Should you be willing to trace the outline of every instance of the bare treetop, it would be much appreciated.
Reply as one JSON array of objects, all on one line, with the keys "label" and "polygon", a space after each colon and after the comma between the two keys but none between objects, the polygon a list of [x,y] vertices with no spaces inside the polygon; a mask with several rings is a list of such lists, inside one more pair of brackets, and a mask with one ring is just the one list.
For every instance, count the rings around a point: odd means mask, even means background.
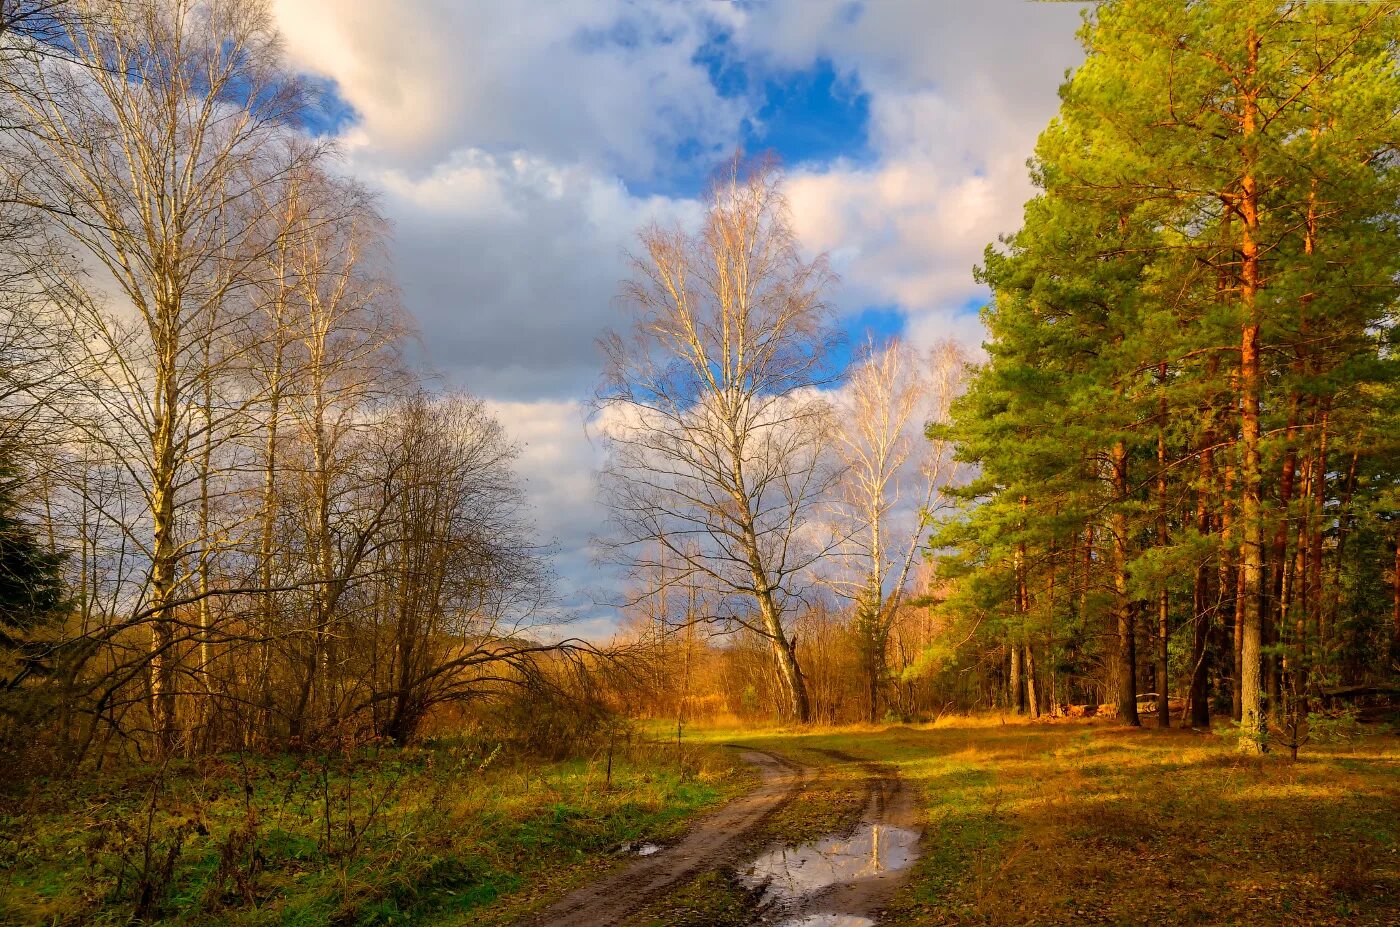
[{"label": "bare treetop", "polygon": [[634,318],[631,331],[604,340],[608,364],[595,419],[610,445],[610,460],[602,481],[616,531],[605,547],[634,569],[655,569],[658,554],[679,566],[680,575],[702,578],[730,604],[724,615],[759,629],[771,642],[797,718],[807,717],[806,696],[792,643],[782,625],[790,601],[799,596],[809,568],[824,552],[807,518],[832,483],[833,471],[827,459],[828,405],[817,388],[833,379],[826,360],[835,338],[823,292],[833,279],[823,258],[804,260],[793,234],[778,172],[770,162],[747,164],[736,157],[709,190],[706,218],[698,232],[652,226],[642,232],[642,253],[632,258],[633,276],[624,284],[623,297]]}]

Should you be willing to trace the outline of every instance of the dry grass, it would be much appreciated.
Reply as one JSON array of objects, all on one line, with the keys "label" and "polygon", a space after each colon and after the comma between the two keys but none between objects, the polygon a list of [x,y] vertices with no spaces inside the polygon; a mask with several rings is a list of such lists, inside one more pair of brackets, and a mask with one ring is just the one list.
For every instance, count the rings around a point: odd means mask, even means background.
[{"label": "dry grass", "polygon": [[1400,924],[1400,736],[1377,733],[1349,746],[1313,749],[1295,764],[1283,757],[1243,758],[1226,738],[1215,734],[1128,728],[1102,722],[1008,723],[986,718],[946,720],[935,727],[859,728],[750,736],[750,741],[769,748],[836,749],[858,757],[893,762],[925,791],[925,855],[886,924],[1236,924],[1253,925]]},{"label": "dry grass", "polygon": [[[608,790],[598,761],[540,765],[430,752],[395,754],[363,768],[353,792],[360,821],[377,793],[391,796],[352,856],[326,843],[314,780],[285,759],[260,761],[248,794],[241,764],[221,759],[176,770],[158,816],[163,831],[193,820],[203,826],[187,832],[159,919],[171,924],[507,923],[617,863],[612,851],[622,839],[674,836],[694,813],[753,781],[733,756],[711,749],[715,743],[740,742],[786,753],[822,769],[805,794],[764,823],[762,839],[799,842],[841,829],[861,807],[860,776],[840,755],[892,764],[923,792],[924,852],[912,878],[882,922],[887,925],[1170,924],[1313,925],[1400,925],[1400,736],[1376,733],[1350,745],[1312,749],[1296,764],[1283,757],[1244,758],[1218,735],[1120,727],[1101,721],[1008,724],[985,718],[947,719],[935,726],[691,732],[697,766],[678,777],[672,747],[623,759]],[[98,782],[56,782],[8,799],[0,813],[0,923],[124,924],[133,907],[114,876],[121,836],[143,817],[150,772]],[[712,874],[685,887],[639,923],[737,924],[749,917],[743,893]],[[255,810],[258,868],[225,879],[226,852],[247,822],[250,803]]]}]

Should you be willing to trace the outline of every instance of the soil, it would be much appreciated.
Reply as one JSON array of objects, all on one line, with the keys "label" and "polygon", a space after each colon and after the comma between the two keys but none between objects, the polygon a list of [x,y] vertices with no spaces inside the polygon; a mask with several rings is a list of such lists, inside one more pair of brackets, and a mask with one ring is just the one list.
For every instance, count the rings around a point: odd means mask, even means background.
[{"label": "soil", "polygon": [[839,756],[833,758],[854,764],[861,772],[867,803],[857,827],[796,848],[775,847],[754,860],[754,841],[761,838],[763,823],[790,802],[818,776],[818,769],[769,752],[746,749],[739,756],[760,769],[762,785],[698,823],[679,842],[637,859],[605,877],[574,892],[523,923],[535,927],[609,927],[620,924],[644,908],[661,903],[677,888],[704,873],[719,871],[748,885],[753,905],[751,922],[813,925],[870,924],[908,873],[917,847],[916,812],[912,792],[892,769]]},{"label": "soil", "polygon": [[[917,857],[920,836],[914,793],[892,767],[859,761],[834,751],[824,751],[838,760],[858,765],[863,772],[867,801],[859,822],[847,833],[780,851],[788,866],[770,885],[765,921],[778,923],[780,927],[864,927],[878,922],[879,915],[908,876]],[[799,874],[804,870],[813,870],[804,878]],[[780,886],[788,891],[772,891]]]}]

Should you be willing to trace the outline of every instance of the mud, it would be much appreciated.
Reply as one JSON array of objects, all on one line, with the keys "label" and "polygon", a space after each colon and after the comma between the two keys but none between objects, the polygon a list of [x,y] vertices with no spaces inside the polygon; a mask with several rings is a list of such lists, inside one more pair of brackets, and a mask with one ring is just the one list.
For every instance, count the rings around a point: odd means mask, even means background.
[{"label": "mud", "polygon": [[730,803],[692,828],[678,843],[642,857],[606,877],[568,895],[526,923],[536,927],[602,927],[619,924],[682,881],[732,861],[732,852],[771,814],[792,799],[815,774],[815,770],[768,753],[748,749],[739,756],[759,768],[763,781],[757,789]]},{"label": "mud", "polygon": [[869,918],[857,916],[838,914],[816,914],[783,921],[776,927],[875,927],[876,922]]},{"label": "mud", "polygon": [[762,785],[704,819],[675,845],[637,844],[626,848],[639,856],[617,871],[574,892],[524,923],[534,927],[611,927],[667,896],[684,882],[707,871],[721,870],[750,893],[754,903],[751,922],[787,927],[873,927],[917,858],[919,839],[913,793],[891,769],[832,752],[833,759],[861,767],[866,800],[862,815],[854,827],[799,846],[775,846],[754,857],[763,824],[816,778],[818,770],[760,750],[745,750],[739,756],[760,769]]},{"label": "mud", "polygon": [[794,847],[776,847],[753,861],[740,875],[742,884],[752,887],[763,886],[765,919],[782,927],[872,927],[918,857],[920,835],[916,825],[917,814],[912,791],[890,769],[863,763],[867,776],[868,800],[860,821],[851,831]]}]

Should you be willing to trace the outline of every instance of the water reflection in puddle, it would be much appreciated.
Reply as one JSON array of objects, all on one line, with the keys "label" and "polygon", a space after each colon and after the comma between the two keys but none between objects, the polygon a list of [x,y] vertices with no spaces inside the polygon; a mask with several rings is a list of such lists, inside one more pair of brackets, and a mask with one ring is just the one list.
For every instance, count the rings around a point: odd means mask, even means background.
[{"label": "water reflection in puddle", "polygon": [[620,845],[615,852],[622,854],[641,856],[650,856],[660,851],[663,847],[662,845],[650,842],[633,841]]},{"label": "water reflection in puddle", "polygon": [[775,927],[875,927],[876,922],[868,918],[853,915],[822,913],[782,921]]},{"label": "water reflection in puddle", "polygon": [[[914,861],[918,834],[912,830],[863,822],[849,838],[830,837],[793,848],[779,848],[757,858],[742,878],[752,888],[766,883],[765,900],[769,902],[791,902],[836,884],[879,875],[884,872],[907,868]],[[787,922],[796,927],[859,927],[873,923],[865,919],[825,920],[808,918]],[[839,915],[814,915],[815,918],[843,916]]]}]

